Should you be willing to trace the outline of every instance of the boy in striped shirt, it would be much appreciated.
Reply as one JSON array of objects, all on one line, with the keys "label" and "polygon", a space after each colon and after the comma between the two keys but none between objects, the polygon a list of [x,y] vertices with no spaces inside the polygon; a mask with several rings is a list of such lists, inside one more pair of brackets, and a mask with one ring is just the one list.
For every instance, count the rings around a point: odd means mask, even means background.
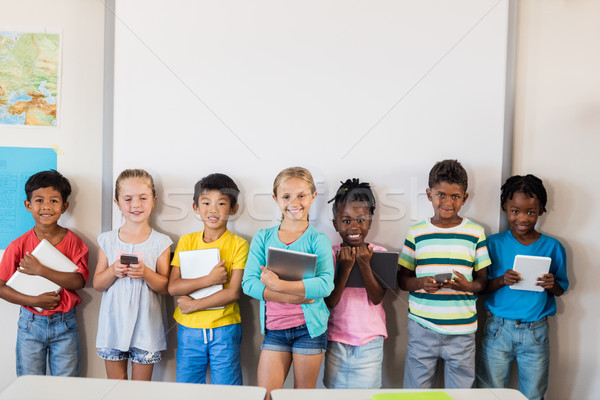
[{"label": "boy in striped shirt", "polygon": [[[471,388],[475,378],[475,333],[477,329],[476,294],[484,289],[487,281],[486,267],[490,264],[483,227],[457,214],[467,199],[467,172],[457,160],[444,160],[435,164],[429,175],[429,188],[425,191],[434,211],[434,216],[411,227],[408,232],[400,258],[399,284],[402,289],[410,291],[409,300],[408,341],[404,377],[404,388],[431,388],[435,384],[438,360],[444,360],[444,382],[446,388]],[[452,273],[452,279],[435,280],[435,274]]]}]

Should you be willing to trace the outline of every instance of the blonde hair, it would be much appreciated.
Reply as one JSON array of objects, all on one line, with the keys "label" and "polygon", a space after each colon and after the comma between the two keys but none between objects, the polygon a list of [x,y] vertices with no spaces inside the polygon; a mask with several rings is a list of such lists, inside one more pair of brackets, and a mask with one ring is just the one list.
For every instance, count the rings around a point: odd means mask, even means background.
[{"label": "blonde hair", "polygon": [[118,202],[119,195],[119,191],[122,181],[129,179],[139,179],[146,180],[148,185],[152,192],[152,196],[156,197],[155,185],[152,176],[148,172],[142,169],[126,169],[121,172],[118,177],[116,181],[115,188],[115,198]]},{"label": "blonde hair", "polygon": [[306,182],[310,187],[311,193],[315,193],[317,190],[312,175],[306,168],[300,167],[290,167],[281,171],[276,177],[273,184],[273,194],[277,197],[277,190],[280,185],[286,180],[290,178],[297,178],[302,180]]}]

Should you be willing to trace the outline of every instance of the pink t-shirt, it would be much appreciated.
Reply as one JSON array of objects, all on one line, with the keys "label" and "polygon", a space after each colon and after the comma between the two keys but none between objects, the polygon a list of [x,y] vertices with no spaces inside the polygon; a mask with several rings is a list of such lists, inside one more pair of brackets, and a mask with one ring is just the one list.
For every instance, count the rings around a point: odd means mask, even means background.
[{"label": "pink t-shirt", "polygon": [[[338,304],[332,309],[330,309],[330,316],[328,326],[328,340],[335,341],[356,346],[364,345],[380,335],[387,339],[387,332],[385,318],[385,313],[382,304],[374,305],[369,299],[365,288],[346,287],[343,292]],[[386,251],[386,249],[377,245],[371,244],[374,250],[381,251]],[[334,256],[342,245],[337,245],[332,247]]]}]

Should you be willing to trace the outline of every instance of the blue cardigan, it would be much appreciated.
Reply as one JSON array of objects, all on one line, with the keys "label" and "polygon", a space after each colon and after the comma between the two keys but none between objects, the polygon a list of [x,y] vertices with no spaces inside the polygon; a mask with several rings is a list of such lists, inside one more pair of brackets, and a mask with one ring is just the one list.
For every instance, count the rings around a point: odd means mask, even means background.
[{"label": "blue cardigan", "polygon": [[307,277],[303,279],[306,298],[316,300],[310,304],[301,304],[309,333],[311,337],[316,337],[326,332],[329,314],[324,298],[330,294],[334,287],[333,279],[334,275],[333,259],[330,241],[326,235],[320,232],[310,224],[307,229],[298,239],[288,246],[279,240],[278,232],[280,225],[266,229],[262,229],[254,236],[250,246],[249,254],[243,275],[242,288],[244,293],[260,301],[260,315],[261,331],[264,335],[265,327],[265,301],[263,297],[265,286],[260,280],[261,271],[260,267],[266,264],[267,251],[269,247],[274,247],[318,255],[315,277]]}]

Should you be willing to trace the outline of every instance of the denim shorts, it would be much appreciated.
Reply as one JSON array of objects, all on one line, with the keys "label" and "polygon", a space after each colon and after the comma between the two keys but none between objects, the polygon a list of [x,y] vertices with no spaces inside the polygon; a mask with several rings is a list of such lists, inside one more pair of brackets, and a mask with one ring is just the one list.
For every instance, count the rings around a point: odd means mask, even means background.
[{"label": "denim shorts", "polygon": [[261,349],[274,351],[289,352],[296,354],[311,355],[315,355],[322,354],[326,352],[328,340],[326,332],[316,337],[312,338],[309,333],[306,324],[297,327],[279,330],[266,330],[264,340]]},{"label": "denim shorts", "polygon": [[117,349],[103,348],[97,350],[98,357],[108,361],[117,361],[126,360],[130,358],[132,362],[140,364],[155,364],[161,361],[161,351],[154,352],[150,352],[136,348],[130,348],[129,351],[121,351]]}]

